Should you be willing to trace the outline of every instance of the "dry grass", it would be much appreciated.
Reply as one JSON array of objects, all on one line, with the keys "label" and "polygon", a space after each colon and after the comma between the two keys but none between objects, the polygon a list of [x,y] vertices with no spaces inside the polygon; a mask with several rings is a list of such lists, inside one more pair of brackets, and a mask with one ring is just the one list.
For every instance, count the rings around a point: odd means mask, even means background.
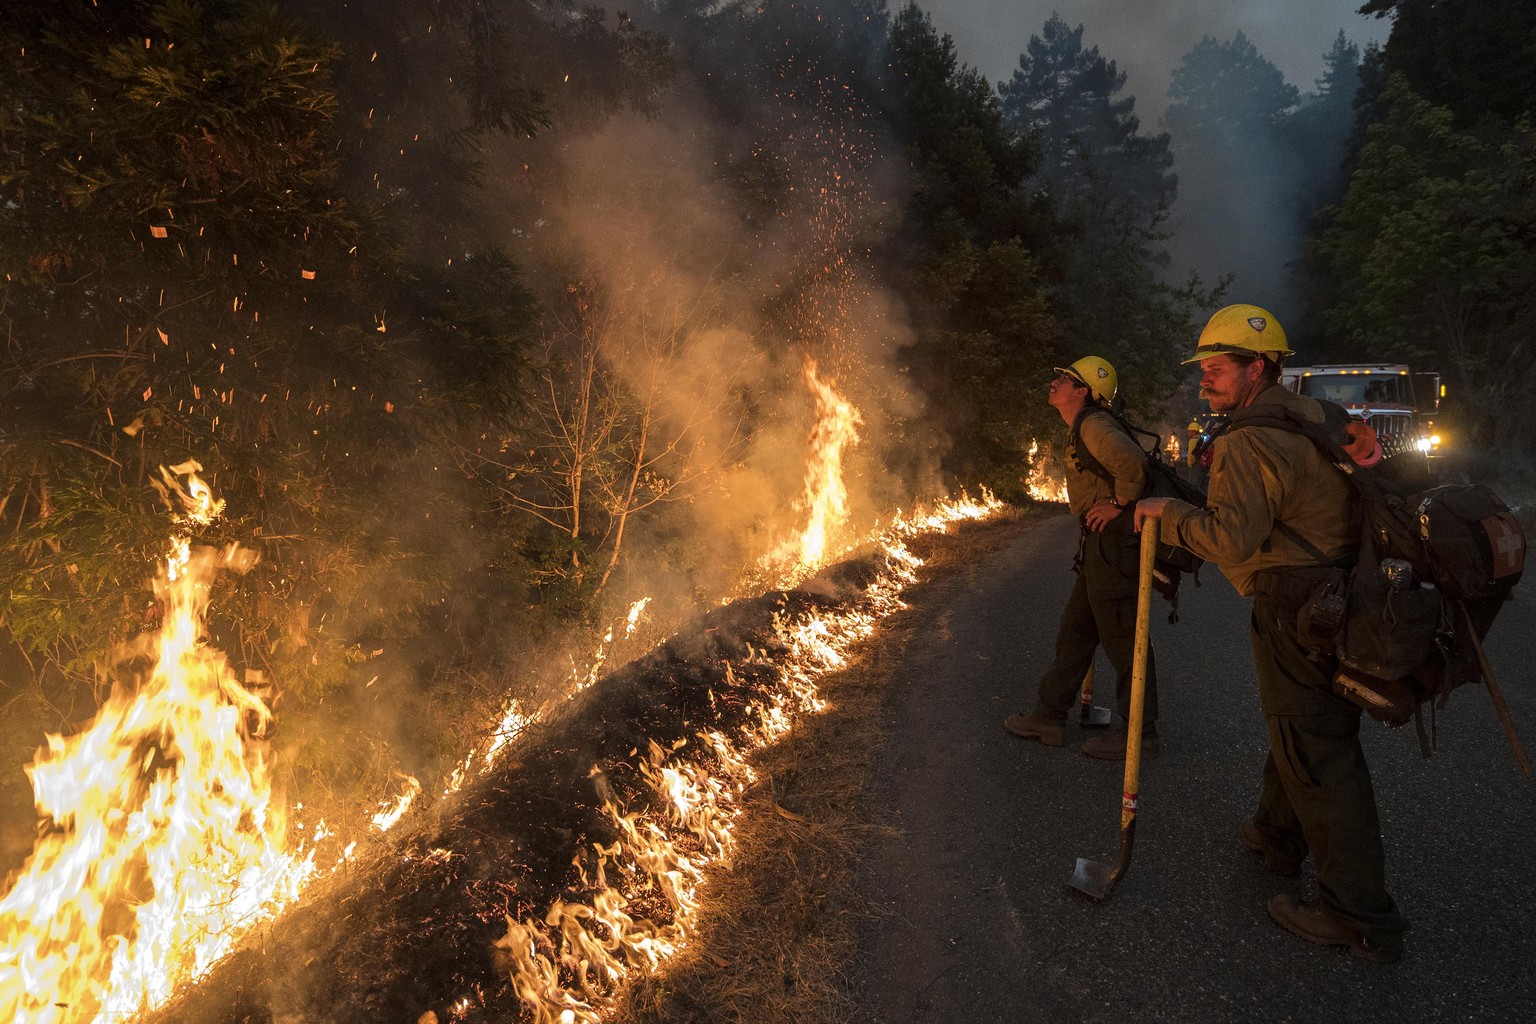
[{"label": "dry grass", "polygon": [[850,973],[856,968],[860,930],[872,917],[857,888],[857,869],[868,843],[886,827],[869,819],[861,797],[885,737],[883,707],[888,682],[909,641],[934,616],[947,568],[971,563],[1008,540],[1021,513],[1008,513],[982,524],[969,524],[913,547],[926,561],[921,581],[904,595],[909,608],[889,618],[846,670],[824,680],[821,692],[831,705],[824,713],[804,719],[784,740],[753,758],[760,779],[736,828],[735,860],[711,874],[701,928],[687,949],[668,963],[662,974],[634,985],[623,1024],[783,1024],[812,1021],[834,1024],[852,1019],[856,989]]}]

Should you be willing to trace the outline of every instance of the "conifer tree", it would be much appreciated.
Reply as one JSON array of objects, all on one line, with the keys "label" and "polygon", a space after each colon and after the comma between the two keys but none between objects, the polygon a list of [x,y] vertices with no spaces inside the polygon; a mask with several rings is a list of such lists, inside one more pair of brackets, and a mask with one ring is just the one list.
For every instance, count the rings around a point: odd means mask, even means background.
[{"label": "conifer tree", "polygon": [[891,121],[914,169],[908,209],[888,257],[915,316],[917,338],[905,353],[911,376],[928,398],[927,423],[950,439],[943,466],[954,480],[983,482],[1006,495],[1020,493],[1022,456],[1043,420],[1036,384],[1048,369],[1057,327],[1035,250],[1047,224],[1023,187],[1038,158],[1027,142],[1006,126],[1001,102],[984,77],[959,61],[951,38],[939,35],[926,13],[909,4],[893,20],[887,57],[893,99]]},{"label": "conifer tree", "polygon": [[1053,240],[1042,249],[1064,346],[1054,356],[1068,362],[1090,352],[1109,358],[1120,372],[1135,413],[1145,419],[1158,410],[1178,375],[1172,355],[1187,333],[1187,300],[1162,283],[1164,263],[1162,226],[1177,189],[1167,135],[1142,135],[1133,97],[1121,96],[1126,76],[1096,48],[1083,48],[1083,26],[1071,30],[1059,16],[1053,16],[1020,56],[1019,67],[1001,89],[1004,109],[1014,130],[1035,140],[1043,155],[1035,180],[1050,201],[1056,225]]},{"label": "conifer tree", "polygon": [[1010,80],[1000,85],[1004,111],[1016,131],[1032,134],[1042,153],[1038,175],[1064,207],[1085,203],[1097,208],[1106,219],[1122,219],[1149,237],[1161,222],[1176,191],[1168,135],[1142,135],[1133,96],[1120,96],[1127,76],[1095,48],[1083,48],[1083,25],[1071,30],[1058,14],[1047,22],[1041,35],[1032,36]]}]

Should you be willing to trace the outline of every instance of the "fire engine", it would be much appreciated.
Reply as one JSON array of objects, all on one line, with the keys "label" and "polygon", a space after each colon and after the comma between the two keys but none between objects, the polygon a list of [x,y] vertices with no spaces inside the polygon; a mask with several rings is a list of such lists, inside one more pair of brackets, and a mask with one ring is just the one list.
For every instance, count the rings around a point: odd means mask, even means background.
[{"label": "fire engine", "polygon": [[1445,453],[1444,438],[1434,425],[1444,391],[1437,372],[1412,372],[1406,364],[1356,363],[1283,368],[1280,383],[1296,392],[1337,403],[1373,428],[1387,458],[1411,453],[1431,461]]}]

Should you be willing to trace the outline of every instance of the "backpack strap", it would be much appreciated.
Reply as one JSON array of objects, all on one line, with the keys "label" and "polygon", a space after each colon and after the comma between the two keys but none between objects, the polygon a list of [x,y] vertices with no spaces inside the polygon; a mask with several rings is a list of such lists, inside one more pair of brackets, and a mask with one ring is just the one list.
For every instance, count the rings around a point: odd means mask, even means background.
[{"label": "backpack strap", "polygon": [[1083,446],[1081,437],[1082,425],[1086,418],[1095,413],[1102,413],[1107,416],[1114,417],[1108,410],[1101,406],[1089,404],[1079,411],[1069,430],[1068,445],[1075,468],[1080,472],[1088,473],[1113,484],[1113,475]]},{"label": "backpack strap", "polygon": [[[1358,499],[1368,485],[1344,447],[1349,439],[1346,429],[1351,417],[1342,406],[1320,399],[1315,399],[1325,412],[1322,422],[1305,419],[1288,406],[1269,404],[1246,407],[1231,411],[1226,422],[1213,432],[1211,440],[1232,430],[1250,427],[1268,427],[1299,434],[1307,438],[1331,464],[1347,478]],[[1322,565],[1334,562],[1318,548],[1285,523],[1277,522],[1274,527],[1293,541]],[[1358,501],[1353,515],[1361,518]]]},{"label": "backpack strap", "polygon": [[1229,412],[1226,424],[1217,434],[1246,427],[1270,427],[1304,435],[1334,466],[1353,479],[1355,475],[1356,465],[1345,449],[1350,439],[1346,429],[1350,421],[1349,413],[1337,404],[1320,399],[1316,400],[1323,410],[1325,419],[1320,422],[1305,419],[1288,406],[1269,404],[1246,407]]},{"label": "backpack strap", "polygon": [[[1161,447],[1162,435],[1131,423],[1113,409],[1098,405],[1087,405],[1075,418],[1069,431],[1068,446],[1071,450],[1073,462],[1078,471],[1091,474],[1109,483],[1114,484],[1114,476],[1081,444],[1081,426],[1085,419],[1093,413],[1101,413],[1109,417],[1115,425],[1135,442],[1145,458],[1150,460]],[[1151,437],[1155,446],[1149,451],[1137,436]],[[1143,486],[1143,498],[1153,483],[1149,472]]]}]

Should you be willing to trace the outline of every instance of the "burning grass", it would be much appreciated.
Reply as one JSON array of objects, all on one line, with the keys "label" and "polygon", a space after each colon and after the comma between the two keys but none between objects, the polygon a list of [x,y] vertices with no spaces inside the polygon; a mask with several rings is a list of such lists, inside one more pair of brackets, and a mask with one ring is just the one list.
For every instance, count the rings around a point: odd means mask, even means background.
[{"label": "burning grass", "polygon": [[[18,1024],[59,1024],[127,1018],[157,1007],[157,1018],[190,1021],[504,1019],[509,1012],[541,1024],[592,1024],[612,1017],[629,986],[681,952],[697,925],[707,871],[732,856],[744,795],[757,777],[746,756],[784,737],[806,713],[825,709],[816,687],[899,601],[918,564],[905,542],[997,509],[989,500],[948,502],[916,517],[899,517],[870,542],[870,554],[804,580],[813,565],[795,559],[775,591],[718,609],[651,654],[597,681],[609,636],[591,670],[566,696],[527,714],[511,703],[495,745],[468,760],[451,782],[447,800],[411,820],[409,834],[359,853],[348,843],[333,874],[292,914],[274,917],[313,878],[314,846],[297,859],[281,853],[281,824],[269,824],[264,702],[235,681],[221,655],[201,642],[209,572],[189,573],[190,537],[179,537],[167,573],[165,626],[143,640],[157,655],[170,697],[164,710],[125,685],[121,694],[137,725],[124,731],[108,718],[91,726],[119,746],[191,752],[206,738],[253,775],[248,798],[229,814],[214,800],[179,800],[144,827],[120,828],[142,794],[207,785],[226,795],[234,775],[198,771],[202,759],[152,757],[117,767],[122,790],[89,785],[92,828],[69,829],[81,813],[68,800],[43,799],[52,775],[95,777],[93,757],[34,765],[40,802],[62,826],[31,862],[32,874],[5,898],[27,953],[0,971],[0,1002],[19,1013]],[[813,448],[832,447],[825,471],[807,475],[807,493],[841,495],[838,451],[855,439],[851,406],[819,406],[847,429],[813,434]],[[92,843],[111,836],[114,859],[102,885],[75,885],[49,866],[56,860],[100,864]],[[202,481],[177,482],[192,462],[165,475],[191,521],[205,523],[219,511]],[[835,499],[811,521],[820,559],[829,526],[840,523],[847,509]],[[373,819],[381,831],[394,825],[419,787],[415,780]],[[222,727],[172,728],[194,708],[218,717]],[[58,902],[94,911],[58,925]],[[134,869],[143,858],[166,865],[138,882]],[[236,842],[246,858],[221,855]]]},{"label": "burning grass", "polygon": [[[710,906],[693,943],[662,973],[639,978],[617,1020],[625,1024],[834,1024],[854,1017],[850,976],[856,965],[858,929],[874,918],[856,889],[856,876],[868,845],[891,827],[869,818],[861,799],[885,734],[883,710],[888,679],[913,635],[927,626],[937,588],[922,583],[902,594],[911,607],[883,620],[878,642],[863,649],[847,668],[822,681],[827,711],[803,719],[781,740],[752,757],[760,782],[746,794],[745,811],[735,831],[736,856],[710,874]],[[913,543],[927,576],[974,562],[1007,540],[1016,510],[948,535],[935,534]]]},{"label": "burning grass", "polygon": [[579,695],[546,724],[531,727],[519,745],[486,774],[468,783],[432,823],[419,824],[395,849],[382,848],[362,857],[326,898],[311,899],[256,945],[237,954],[157,1019],[201,1022],[275,1019],[286,1016],[329,1021],[415,1020],[429,1010],[441,1019],[478,1019],[492,1005],[505,1009],[513,1001],[507,951],[496,946],[508,933],[508,920],[542,919],[552,905],[590,902],[598,857],[593,848],[622,841],[624,831],[604,809],[604,793],[631,810],[664,811],[647,805],[649,752],[694,743],[704,728],[738,733],[759,727],[750,710],[777,683],[771,657],[779,652],[774,616],[804,614],[826,604],[809,594],[790,592],[737,603],[702,619],[694,628]]},{"label": "burning grass", "polygon": [[[892,529],[878,554],[839,565],[796,590],[772,592],[716,610],[664,645],[580,693],[527,731],[495,765],[434,811],[431,820],[401,823],[410,834],[361,854],[352,866],[153,1019],[186,1022],[301,1020],[507,1020],[519,1011],[536,1022],[610,1019],[623,992],[685,946],[698,912],[706,871],[732,853],[742,803],[797,777],[787,766],[771,767],[765,783],[741,755],[794,732],[804,712],[822,708],[815,680],[842,667],[844,653],[872,630],[874,618],[900,606],[896,595],[918,564],[901,540],[943,524],[943,516]],[[809,978],[818,966],[808,959],[794,972]],[[987,511],[971,505],[964,517]]]}]

